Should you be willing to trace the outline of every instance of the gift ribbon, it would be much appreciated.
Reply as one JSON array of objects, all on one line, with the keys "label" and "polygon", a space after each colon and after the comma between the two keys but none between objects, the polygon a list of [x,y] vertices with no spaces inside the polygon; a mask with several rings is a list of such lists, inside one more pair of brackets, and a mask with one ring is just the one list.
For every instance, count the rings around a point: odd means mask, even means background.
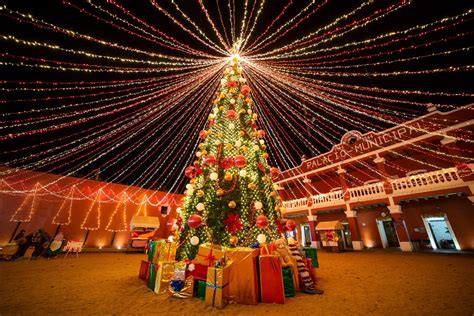
[{"label": "gift ribbon", "polygon": [[216,257],[212,255],[213,250],[214,249],[210,248],[210,252],[207,256],[205,255],[199,254],[198,252],[198,256],[204,257],[204,259],[209,261],[209,266],[213,266],[213,264],[216,259]]},{"label": "gift ribbon", "polygon": [[215,302],[215,298],[217,289],[222,289],[227,286],[229,285],[227,284],[226,284],[222,286],[218,286],[217,283],[217,269],[214,269],[214,284],[208,283],[206,283],[206,284],[207,287],[211,287],[215,290],[213,291],[212,306],[214,307]]}]

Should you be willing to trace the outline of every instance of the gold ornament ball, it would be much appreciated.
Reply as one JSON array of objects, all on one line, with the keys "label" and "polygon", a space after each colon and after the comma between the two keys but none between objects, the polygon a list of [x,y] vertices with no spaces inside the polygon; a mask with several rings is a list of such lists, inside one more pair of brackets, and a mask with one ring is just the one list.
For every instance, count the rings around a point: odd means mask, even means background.
[{"label": "gold ornament ball", "polygon": [[239,136],[241,137],[245,136],[245,132],[243,131],[239,131]]},{"label": "gold ornament ball", "polygon": [[230,201],[228,204],[229,208],[234,209],[236,206],[236,202],[234,201]]},{"label": "gold ornament ball", "polygon": [[262,178],[262,182],[266,183],[268,181],[266,176],[263,176]]},{"label": "gold ornament ball", "polygon": [[276,194],[273,190],[270,194],[271,197],[274,197]]},{"label": "gold ornament ball", "polygon": [[224,179],[226,181],[232,181],[233,177],[233,175],[231,173],[227,172],[226,174],[225,172]]},{"label": "gold ornament ball", "polygon": [[262,156],[264,159],[268,159],[269,156],[268,153],[267,154],[266,152],[262,154]]},{"label": "gold ornament ball", "polygon": [[230,237],[229,242],[232,246],[233,246],[237,245],[238,241],[238,237],[234,235]]},{"label": "gold ornament ball", "polygon": [[203,197],[204,195],[204,191],[202,190],[198,190],[197,193],[198,198],[199,197]]},{"label": "gold ornament ball", "polygon": [[247,146],[243,146],[242,149],[243,152],[248,152],[248,147]]},{"label": "gold ornament ball", "polygon": [[252,190],[256,189],[256,185],[253,183],[249,183],[248,186],[249,189]]},{"label": "gold ornament ball", "polygon": [[223,136],[223,133],[222,132],[218,132],[217,136],[220,138],[224,137]]},{"label": "gold ornament ball", "polygon": [[223,196],[224,194],[224,190],[220,189],[217,189],[216,191],[216,195],[219,197]]},{"label": "gold ornament ball", "polygon": [[201,149],[201,152],[202,156],[207,155],[207,151],[203,149],[202,151]]},{"label": "gold ornament ball", "polygon": [[226,150],[230,151],[230,149],[231,151],[233,147],[232,144],[228,143],[225,145]]},{"label": "gold ornament ball", "polygon": [[246,110],[244,109],[242,109],[238,112],[241,114],[245,114],[246,112]]}]

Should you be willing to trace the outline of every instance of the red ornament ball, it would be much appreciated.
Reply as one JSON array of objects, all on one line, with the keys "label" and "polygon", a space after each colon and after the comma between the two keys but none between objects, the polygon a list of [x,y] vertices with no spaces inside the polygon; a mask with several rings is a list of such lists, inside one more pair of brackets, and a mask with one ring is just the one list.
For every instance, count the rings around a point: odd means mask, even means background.
[{"label": "red ornament ball", "polygon": [[201,216],[197,214],[194,214],[189,217],[188,222],[189,227],[193,229],[198,228],[202,223],[202,218]]},{"label": "red ornament ball", "polygon": [[227,85],[229,88],[237,87],[237,82],[235,81],[229,81],[228,80]]},{"label": "red ornament ball", "polygon": [[204,160],[205,164],[210,165],[208,166],[215,165],[217,161],[215,156],[211,154],[206,156],[205,155]]},{"label": "red ornament ball", "polygon": [[262,229],[267,227],[269,223],[269,221],[267,217],[263,215],[259,215],[256,220],[256,225],[257,227]]},{"label": "red ornament ball", "polygon": [[242,168],[246,166],[247,164],[247,159],[242,155],[236,155],[234,159],[235,166],[239,167],[237,168]]},{"label": "red ornament ball", "polygon": [[230,110],[228,111],[227,111],[226,115],[228,119],[233,120],[235,120],[237,118],[237,114],[234,110]]},{"label": "red ornament ball", "polygon": [[271,168],[270,169],[270,177],[273,179],[277,178],[280,173],[280,170],[278,168],[274,167],[273,167]]},{"label": "red ornament ball", "polygon": [[288,219],[290,220],[287,220],[286,224],[286,228],[291,231],[293,231],[296,227],[296,222],[294,220]]},{"label": "red ornament ball", "polygon": [[168,231],[172,233],[175,232],[175,225],[177,225],[177,219],[175,218],[172,218],[168,219],[166,226]]},{"label": "red ornament ball", "polygon": [[220,166],[225,170],[226,170],[234,166],[234,161],[232,157],[228,156],[225,156],[221,161]]},{"label": "red ornament ball", "polygon": [[185,176],[192,179],[193,178],[196,176],[196,171],[194,167],[190,166],[185,169]]},{"label": "red ornament ball", "polygon": [[265,131],[261,130],[258,130],[257,135],[259,138],[264,138],[265,136]]},{"label": "red ornament ball", "polygon": [[249,86],[245,85],[244,84],[241,88],[241,93],[245,95],[247,95],[251,92],[251,88]]},{"label": "red ornament ball", "polygon": [[203,139],[203,140],[208,136],[208,132],[205,130],[201,130],[199,133],[199,138]]}]

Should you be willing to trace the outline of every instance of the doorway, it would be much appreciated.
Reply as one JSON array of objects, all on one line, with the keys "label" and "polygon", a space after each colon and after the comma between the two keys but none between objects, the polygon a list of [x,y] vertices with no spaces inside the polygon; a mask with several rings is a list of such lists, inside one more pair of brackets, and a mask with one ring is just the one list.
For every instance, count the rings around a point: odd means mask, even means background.
[{"label": "doorway", "polygon": [[311,247],[311,235],[310,228],[309,224],[302,224],[301,227],[301,240],[302,246],[307,247]]},{"label": "doorway", "polygon": [[351,249],[353,248],[352,243],[351,232],[350,234],[349,224],[343,222],[342,224],[344,228],[341,232],[342,234],[344,244],[346,249]]},{"label": "doorway", "polygon": [[450,225],[446,215],[444,216],[433,216],[423,217],[424,224],[429,237],[432,248],[435,249],[449,250],[449,249],[453,250],[455,249],[460,250],[459,245]]},{"label": "doorway", "polygon": [[400,246],[395,226],[394,222],[390,219],[377,220],[377,224],[381,238],[382,242],[384,248],[400,247]]}]

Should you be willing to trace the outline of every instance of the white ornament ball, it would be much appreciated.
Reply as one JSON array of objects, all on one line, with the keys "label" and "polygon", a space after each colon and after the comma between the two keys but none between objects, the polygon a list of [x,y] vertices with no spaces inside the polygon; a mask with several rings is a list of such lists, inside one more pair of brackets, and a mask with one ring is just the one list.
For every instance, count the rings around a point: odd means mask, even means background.
[{"label": "white ornament ball", "polygon": [[256,153],[259,149],[259,146],[257,145],[256,144],[253,148],[253,149]]},{"label": "white ornament ball", "polygon": [[234,69],[233,71],[232,69],[229,73],[230,75],[234,75],[235,73]]},{"label": "white ornament ball", "polygon": [[221,85],[225,85],[226,84],[226,80],[225,79],[221,79]]},{"label": "white ornament ball", "polygon": [[273,189],[275,190],[279,190],[279,185],[277,184],[273,184]]},{"label": "white ornament ball", "polygon": [[248,115],[252,115],[252,113],[253,113],[251,109],[250,109],[248,110],[247,111]]},{"label": "white ornament ball", "polygon": [[239,140],[235,142],[235,146],[238,147],[240,147],[242,144],[243,143]]},{"label": "white ornament ball", "polygon": [[217,114],[219,111],[220,110],[216,107],[214,108],[213,109],[214,114]]},{"label": "white ornament ball", "polygon": [[214,181],[216,181],[218,178],[218,173],[214,172],[213,171],[210,175],[210,179]]},{"label": "white ornament ball", "polygon": [[266,235],[262,234],[259,234],[257,237],[257,241],[261,244],[267,243],[266,242],[267,239]]},{"label": "white ornament ball", "polygon": [[244,78],[240,78],[240,82],[242,83],[246,83],[246,79]]},{"label": "white ornament ball", "polygon": [[187,190],[192,189],[190,190],[194,189],[193,185],[190,183],[189,182],[186,186],[186,189],[189,189]]},{"label": "white ornament ball", "polygon": [[258,210],[262,209],[263,205],[260,201],[256,201],[254,204],[256,210]]},{"label": "white ornament ball", "polygon": [[244,169],[240,170],[239,173],[240,177],[246,177],[247,175],[247,171]]},{"label": "white ornament ball", "polygon": [[195,266],[192,262],[190,265],[189,263],[188,270],[192,272],[193,271],[195,270]]},{"label": "white ornament ball", "polygon": [[171,242],[175,241],[174,240],[174,235],[173,237],[172,235],[168,237],[168,241]]},{"label": "white ornament ball", "polygon": [[235,104],[236,103],[235,99],[230,99],[230,101],[228,101],[232,104]]},{"label": "white ornament ball", "polygon": [[233,130],[234,128],[235,130],[235,124],[231,123],[229,123],[229,127],[228,125],[229,129]]},{"label": "white ornament ball", "polygon": [[190,241],[191,245],[195,246],[198,245],[200,240],[199,241],[199,237],[195,236],[194,236],[190,238]]},{"label": "white ornament ball", "polygon": [[263,139],[262,139],[259,141],[261,145],[264,145],[265,143]]},{"label": "white ornament ball", "polygon": [[196,209],[199,211],[203,211],[205,209],[205,205],[203,203],[199,203],[196,205]]},{"label": "white ornament ball", "polygon": [[219,140],[217,140],[213,143],[217,146],[221,144],[221,141]]},{"label": "white ornament ball", "polygon": [[199,157],[203,156],[201,155],[203,154],[199,151],[200,152],[196,152],[196,156]]},{"label": "white ornament ball", "polygon": [[189,196],[193,195],[194,191],[193,189],[189,189],[186,191],[186,195]]},{"label": "white ornament ball", "polygon": [[183,213],[182,212],[182,208],[180,207],[179,207],[176,209],[176,213],[179,214]]}]

